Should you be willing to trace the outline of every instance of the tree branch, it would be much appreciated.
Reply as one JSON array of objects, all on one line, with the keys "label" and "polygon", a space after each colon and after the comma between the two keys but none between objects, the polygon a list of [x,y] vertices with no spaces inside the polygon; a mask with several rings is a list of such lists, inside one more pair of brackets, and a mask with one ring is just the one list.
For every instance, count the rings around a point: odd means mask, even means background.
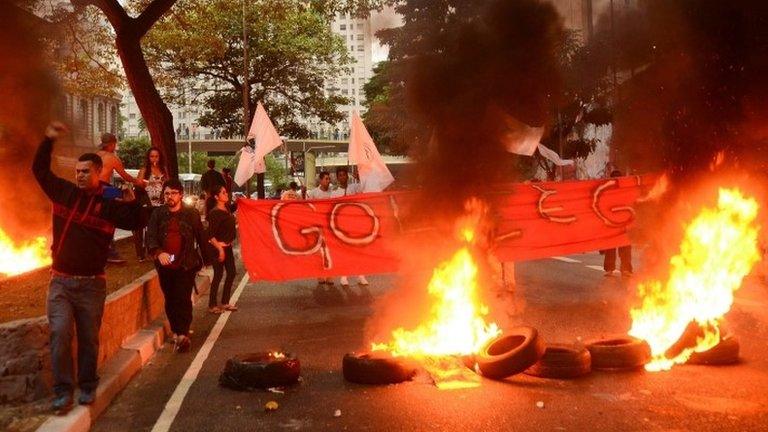
[{"label": "tree branch", "polygon": [[153,0],[140,15],[140,16],[135,19],[136,31],[139,38],[143,37],[160,18],[175,4],[176,0]]},{"label": "tree branch", "polygon": [[83,7],[89,5],[95,6],[103,12],[116,32],[119,33],[130,20],[131,19],[121,4],[116,0],[71,0],[72,5],[76,7]]}]

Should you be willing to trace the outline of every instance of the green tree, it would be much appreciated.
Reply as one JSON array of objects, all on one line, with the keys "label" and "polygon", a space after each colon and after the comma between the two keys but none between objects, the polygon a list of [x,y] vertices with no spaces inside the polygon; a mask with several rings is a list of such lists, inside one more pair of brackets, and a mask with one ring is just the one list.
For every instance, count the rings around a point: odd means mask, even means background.
[{"label": "green tree", "polygon": [[118,146],[117,153],[124,165],[128,169],[139,169],[143,167],[145,160],[146,153],[150,147],[150,143],[147,137],[141,137],[137,138],[127,138],[120,141]]},{"label": "green tree", "polygon": [[[208,109],[200,118],[200,125],[221,128],[225,135],[241,135],[243,131],[243,94],[247,94],[248,112],[252,114],[257,102],[262,102],[281,133],[295,137],[308,137],[307,125],[302,119],[312,118],[331,123],[345,119],[336,106],[347,102],[345,98],[332,94],[325,96],[325,79],[340,75],[349,62],[344,40],[332,32],[327,7],[338,7],[345,2],[314,2],[312,7],[302,1],[264,0],[244,2],[237,0],[179,0],[178,7],[158,23],[148,35],[144,44],[148,58],[155,69],[155,75],[169,98],[181,102],[198,100]],[[248,35],[248,81],[243,83],[244,48],[243,43],[243,22]]]},{"label": "green tree", "polygon": [[265,157],[266,170],[265,177],[271,184],[271,192],[273,193],[278,189],[286,190],[287,186],[290,181],[285,165],[278,160],[274,155],[270,154]]}]

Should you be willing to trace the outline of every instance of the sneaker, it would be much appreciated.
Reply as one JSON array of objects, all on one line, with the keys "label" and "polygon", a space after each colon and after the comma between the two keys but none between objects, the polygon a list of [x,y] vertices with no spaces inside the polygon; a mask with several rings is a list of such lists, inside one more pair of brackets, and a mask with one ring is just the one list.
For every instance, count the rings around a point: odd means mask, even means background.
[{"label": "sneaker", "polygon": [[95,391],[93,390],[85,390],[81,389],[78,401],[80,405],[92,405],[95,399]]},{"label": "sneaker", "polygon": [[613,276],[613,271],[606,271],[604,274],[605,277],[609,277]]},{"label": "sneaker", "polygon": [[229,311],[233,312],[238,311],[238,307],[234,305],[228,304],[226,304],[221,306],[221,308],[225,311]]},{"label": "sneaker", "polygon": [[208,312],[212,314],[220,314],[224,312],[223,308],[218,306],[208,307]]},{"label": "sneaker", "polygon": [[189,337],[184,335],[177,336],[175,347],[175,352],[180,353],[185,353],[189,351],[191,347],[191,341]]},{"label": "sneaker", "polygon": [[627,270],[623,270],[625,271],[621,271],[621,276],[624,277],[631,277],[633,273],[634,272]]},{"label": "sneaker", "polygon": [[69,393],[65,393],[56,396],[53,401],[51,407],[54,412],[58,415],[63,415],[70,411],[72,407],[73,403],[72,395]]}]

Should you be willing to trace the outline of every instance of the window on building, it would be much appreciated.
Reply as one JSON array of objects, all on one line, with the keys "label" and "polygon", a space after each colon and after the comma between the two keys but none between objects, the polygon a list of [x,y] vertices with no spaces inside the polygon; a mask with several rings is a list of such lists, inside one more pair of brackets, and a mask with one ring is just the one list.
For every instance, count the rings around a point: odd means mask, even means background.
[{"label": "window on building", "polygon": [[345,85],[349,83],[349,80],[346,78],[342,78],[340,83]]},{"label": "window on building", "polygon": [[354,23],[350,23],[350,27],[349,25],[350,30],[353,30],[354,28]]},{"label": "window on building", "polygon": [[355,78],[353,78],[355,77],[351,78],[351,83],[354,84],[355,84]]},{"label": "window on building", "polygon": [[364,51],[364,45],[358,45],[357,47],[357,51],[362,52]]},{"label": "window on building", "polygon": [[134,119],[136,118],[136,114],[134,113],[130,113],[129,115],[129,119],[133,120]]},{"label": "window on building", "polygon": [[117,126],[118,118],[117,109],[114,105],[110,109],[110,124],[109,131],[113,134],[117,132]]},{"label": "window on building", "polygon": [[348,89],[343,89],[342,92],[343,95],[348,95],[349,93]]},{"label": "window on building", "polygon": [[361,32],[361,34],[357,34],[357,40],[360,41],[364,40],[364,36]]},{"label": "window on building", "polygon": [[101,134],[102,133],[106,131],[106,116],[104,104],[100,102],[97,107],[98,130]]},{"label": "window on building", "polygon": [[88,102],[85,100],[80,100],[79,105],[79,121],[80,127],[87,130],[88,126]]},{"label": "window on building", "polygon": [[340,24],[339,29],[342,30],[346,30],[346,24]]},{"label": "window on building", "polygon": [[354,40],[354,35],[350,35],[350,41]]}]

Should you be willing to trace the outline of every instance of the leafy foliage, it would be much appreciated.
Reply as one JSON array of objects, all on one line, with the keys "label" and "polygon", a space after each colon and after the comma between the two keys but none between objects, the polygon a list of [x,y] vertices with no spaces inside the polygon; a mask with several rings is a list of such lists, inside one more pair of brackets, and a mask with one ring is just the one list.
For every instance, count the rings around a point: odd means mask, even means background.
[{"label": "leafy foliage", "polygon": [[[344,119],[335,107],[347,101],[339,96],[326,96],[324,90],[325,78],[339,75],[349,60],[346,53],[345,42],[331,32],[328,10],[308,7],[301,1],[265,0],[245,2],[245,21],[247,26],[249,59],[248,83],[243,83],[243,2],[236,0],[179,0],[171,13],[156,24],[142,43],[157,82],[165,91],[167,101],[200,101],[208,110],[200,119],[201,125],[221,128],[225,135],[242,134],[243,87],[247,87],[249,110],[252,114],[257,101],[263,102],[281,133],[301,138],[308,135],[307,125],[302,123],[301,118],[316,118],[333,124]],[[340,2],[320,2],[322,7],[340,7]]]},{"label": "leafy foliage", "polygon": [[118,146],[117,153],[124,165],[128,169],[140,169],[144,163],[146,153],[150,147],[150,143],[148,137],[140,137],[138,138],[127,138],[120,141]]}]

